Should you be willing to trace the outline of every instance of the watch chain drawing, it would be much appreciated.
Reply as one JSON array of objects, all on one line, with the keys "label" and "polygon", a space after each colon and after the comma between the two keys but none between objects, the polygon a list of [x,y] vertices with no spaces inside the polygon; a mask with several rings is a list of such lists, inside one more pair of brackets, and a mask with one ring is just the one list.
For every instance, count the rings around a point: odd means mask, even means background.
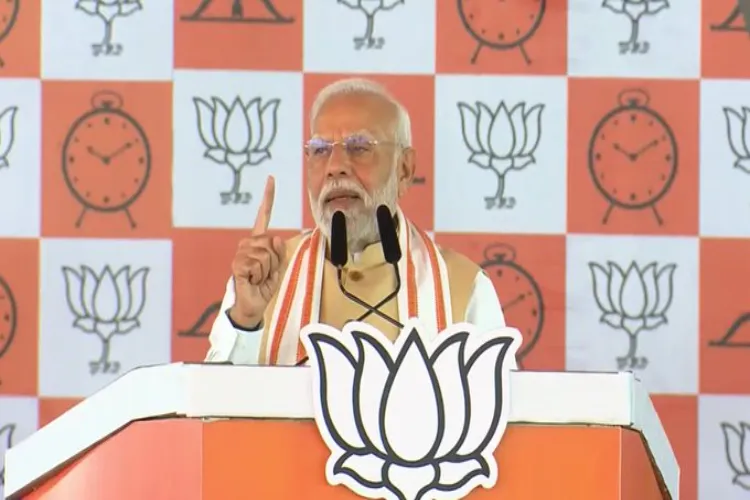
[{"label": "watch chain drawing", "polygon": [[588,264],[592,277],[593,297],[600,311],[599,321],[616,330],[624,331],[628,338],[628,346],[626,354],[616,358],[618,370],[631,369],[645,369],[648,365],[648,358],[638,354],[638,337],[642,332],[655,330],[669,321],[667,315],[672,302],[674,288],[673,279],[677,264],[670,264],[659,267],[654,261],[643,267],[632,260],[625,269],[615,262],[609,261],[604,265],[593,261]]},{"label": "watch chain drawing", "polygon": [[141,267],[133,272],[128,264],[114,271],[110,265],[105,265],[97,274],[92,267],[81,265],[79,269],[63,266],[62,271],[65,283],[67,304],[73,317],[72,326],[85,333],[95,335],[101,343],[101,352],[98,359],[89,362],[90,374],[119,374],[121,363],[111,358],[111,340],[117,335],[125,335],[142,326],[140,318],[146,303],[147,277],[150,271],[149,267]]},{"label": "watch chain drawing", "polygon": [[241,191],[241,171],[247,167],[256,167],[272,158],[271,149],[277,134],[277,114],[281,99],[271,99],[263,103],[259,96],[244,102],[238,95],[230,105],[215,96],[209,101],[196,97],[193,100],[196,109],[198,133],[205,147],[204,157],[217,164],[228,166],[232,172],[232,182],[229,190],[220,194],[221,204],[248,204],[252,199],[252,193]]},{"label": "watch chain drawing", "polygon": [[729,107],[724,107],[723,110],[726,122],[726,129],[728,144],[735,158],[734,167],[747,174],[750,174],[750,107],[743,106],[738,111]]},{"label": "watch chain drawing", "polygon": [[[195,0],[196,8],[189,14],[181,16],[181,21],[196,22],[241,23],[253,24],[257,23],[268,24],[282,24],[294,22],[294,18],[283,15],[275,6],[273,0]],[[260,11],[264,15],[254,15],[254,11]]]},{"label": "watch chain drawing", "polygon": [[375,17],[377,13],[389,11],[400,5],[404,4],[406,0],[334,0],[340,5],[353,10],[361,11],[365,17],[366,21],[365,29],[362,36],[354,37],[353,41],[355,50],[368,49],[382,49],[385,44],[384,37],[374,37],[375,23]]},{"label": "watch chain drawing", "polygon": [[501,101],[494,111],[484,102],[476,102],[474,107],[462,101],[457,104],[460,114],[463,140],[470,153],[467,162],[494,173],[497,179],[497,189],[494,195],[485,197],[486,209],[513,209],[516,205],[516,197],[506,196],[506,175],[512,171],[521,170],[536,162],[535,153],[541,139],[542,127],[542,112],[545,104],[536,104],[527,109],[527,102],[520,102],[511,108],[505,101]]},{"label": "watch chain drawing", "polygon": [[712,347],[746,348],[750,348],[750,310],[738,315],[725,332],[723,336],[718,339],[709,341],[708,345]]},{"label": "watch chain drawing", "polygon": [[114,23],[116,19],[130,16],[143,9],[142,0],[77,0],[75,8],[91,16],[99,18],[104,23],[104,33],[101,42],[92,44],[92,52],[94,56],[120,56],[123,52],[123,44],[114,42]]},{"label": "watch chain drawing", "polygon": [[[2,364],[3,358],[11,347],[16,334],[17,326],[17,304],[13,293],[7,281],[0,275],[0,364]],[[3,382],[0,378],[0,389]]]},{"label": "watch chain drawing", "polygon": [[[18,16],[20,8],[20,0],[6,0],[0,3],[0,50],[2,47],[4,42],[14,29]],[[5,60],[0,56],[0,70],[5,67]]]},{"label": "watch chain drawing", "polygon": [[2,466],[0,469],[0,485],[5,485],[5,468],[4,459],[6,452],[14,445],[14,434],[16,430],[16,424],[11,423],[0,426],[0,463]]},{"label": "watch chain drawing", "polygon": [[750,34],[750,3],[746,0],[735,0],[736,2],[734,6],[723,20],[717,24],[710,25],[710,29],[713,31],[722,32],[745,32]]},{"label": "watch chain drawing", "polygon": [[190,327],[186,329],[177,331],[177,337],[205,338],[209,336],[212,325],[220,311],[221,305],[221,301],[217,301],[207,306]]},{"label": "watch chain drawing", "polygon": [[523,339],[516,356],[518,368],[523,369],[522,363],[526,356],[531,352],[538,341],[543,331],[545,316],[545,306],[541,289],[537,282],[527,269],[521,266],[518,262],[516,250],[510,245],[501,243],[488,246],[484,251],[484,261],[479,264],[495,285],[507,324],[512,325],[520,331]]},{"label": "watch chain drawing", "polygon": [[81,206],[81,212],[75,223],[75,228],[80,228],[88,211],[102,214],[124,214],[131,228],[136,228],[137,224],[130,211],[130,207],[137,201],[148,184],[152,159],[149,141],[142,127],[137,120],[122,109],[124,102],[120,95],[108,91],[103,91],[94,95],[91,102],[92,108],[84,113],[71,125],[62,147],[62,165],[64,180],[71,194]]},{"label": "watch chain drawing", "polygon": [[525,44],[534,36],[541,25],[546,9],[546,0],[512,0],[498,1],[476,0],[458,0],[458,11],[460,19],[466,31],[475,41],[477,45],[470,59],[471,64],[475,64],[483,48],[495,51],[505,51],[518,50],[527,65],[532,65],[532,60],[526,51]]},{"label": "watch chain drawing", "polygon": [[743,490],[750,491],[750,446],[747,445],[750,441],[750,423],[743,421],[739,421],[736,426],[725,421],[720,424],[723,434],[725,449],[725,456],[730,474],[727,476],[727,480],[733,485]]},{"label": "watch chain drawing", "polygon": [[602,7],[615,13],[620,14],[628,18],[630,23],[630,35],[628,40],[619,42],[619,50],[620,54],[645,54],[649,52],[650,46],[650,42],[640,40],[640,21],[645,16],[653,16],[665,9],[669,8],[668,0],[604,0]]},{"label": "watch chain drawing", "polygon": [[595,126],[590,139],[588,154],[588,168],[594,186],[607,201],[609,205],[604,214],[602,224],[607,224],[614,208],[628,211],[651,210],[659,227],[665,223],[657,210],[657,205],[669,191],[677,174],[678,162],[678,147],[673,131],[664,118],[649,106],[649,95],[644,89],[622,91],[618,97],[618,106],[607,113]]},{"label": "watch chain drawing", "polygon": [[18,109],[16,106],[11,106],[0,112],[0,169],[7,168],[11,165],[8,157],[13,147],[15,140],[15,120],[17,115]]}]

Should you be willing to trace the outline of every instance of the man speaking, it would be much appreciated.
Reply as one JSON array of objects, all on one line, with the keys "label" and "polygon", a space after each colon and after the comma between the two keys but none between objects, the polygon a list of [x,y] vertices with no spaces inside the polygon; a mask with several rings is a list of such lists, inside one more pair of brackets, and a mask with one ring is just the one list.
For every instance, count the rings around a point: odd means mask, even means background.
[{"label": "man speaking", "polygon": [[458,253],[439,247],[406,217],[397,204],[413,181],[417,162],[411,142],[410,118],[405,108],[380,85],[364,79],[346,79],[330,84],[317,95],[310,113],[311,139],[304,145],[308,195],[316,229],[284,242],[267,234],[273,206],[275,187],[273,177],[269,178],[252,233],[239,243],[220,311],[210,333],[210,348],[205,361],[244,364],[294,365],[306,362],[306,354],[298,337],[302,327],[310,323],[324,323],[340,329],[351,320],[367,321],[394,341],[408,318],[418,317],[429,332],[437,332],[456,322],[468,322],[485,331],[505,326],[503,313],[491,281],[475,263]]}]

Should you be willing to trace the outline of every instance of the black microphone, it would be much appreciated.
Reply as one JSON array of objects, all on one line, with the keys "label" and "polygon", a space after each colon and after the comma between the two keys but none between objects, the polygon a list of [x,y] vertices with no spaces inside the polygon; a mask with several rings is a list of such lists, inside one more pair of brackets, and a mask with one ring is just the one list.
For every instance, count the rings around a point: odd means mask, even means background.
[{"label": "black microphone", "polygon": [[[394,221],[389,209],[384,205],[380,205],[376,211],[376,216],[381,240],[381,244],[385,260],[394,267],[396,278],[396,287],[394,291],[374,306],[366,303],[346,290],[343,284],[343,268],[348,261],[348,247],[345,215],[340,210],[334,213],[332,219],[330,241],[330,260],[337,268],[337,278],[340,289],[345,296],[368,311],[356,320],[361,321],[370,315],[375,314],[401,329],[403,325],[378,309],[397,296],[401,286],[401,279],[398,267],[398,262],[402,256]],[[294,365],[301,366],[308,362],[309,356],[305,356]]]},{"label": "black microphone", "polygon": [[[386,262],[392,265],[394,270],[396,282],[396,286],[393,292],[388,295],[378,303],[357,319],[357,321],[362,321],[374,312],[378,312],[381,307],[397,296],[401,288],[401,278],[398,266],[398,263],[402,256],[398,235],[395,225],[394,219],[388,207],[384,205],[380,205],[376,211],[376,215],[383,253]],[[389,322],[402,329],[403,325],[391,318]]]}]

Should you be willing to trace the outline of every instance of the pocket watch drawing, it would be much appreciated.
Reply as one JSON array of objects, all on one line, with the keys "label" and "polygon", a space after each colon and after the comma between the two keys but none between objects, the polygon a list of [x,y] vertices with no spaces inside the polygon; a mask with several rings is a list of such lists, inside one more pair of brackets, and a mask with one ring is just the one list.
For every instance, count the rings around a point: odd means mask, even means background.
[{"label": "pocket watch drawing", "polygon": [[139,123],[122,109],[123,101],[118,94],[103,90],[92,97],[92,109],[79,117],[71,127],[63,144],[62,155],[63,176],[69,190],[83,208],[75,224],[75,228],[80,228],[88,211],[104,214],[124,213],[132,229],[137,226],[129,209],[143,192],[149,180],[152,157],[148,139]]},{"label": "pocket watch drawing", "polygon": [[15,336],[17,324],[17,308],[14,296],[7,282],[0,276],[0,360],[9,349]]},{"label": "pocket watch drawing", "polygon": [[[11,32],[16,22],[20,6],[20,0],[4,0],[0,2],[0,45],[4,41]],[[4,68],[5,64],[4,60],[0,56],[0,68]]]},{"label": "pocket watch drawing", "polygon": [[604,116],[596,126],[590,140],[588,155],[588,167],[594,185],[609,204],[601,222],[606,225],[614,208],[626,210],[651,210],[658,224],[663,226],[663,221],[657,209],[657,204],[668,192],[676,177],[678,164],[678,148],[673,132],[663,117],[649,107],[649,96],[643,89],[621,91],[618,98],[619,105]]},{"label": "pocket watch drawing", "polygon": [[518,49],[527,65],[531,65],[531,60],[526,51],[524,45],[536,32],[540,26],[546,9],[546,0],[509,0],[499,1],[477,0],[458,0],[458,8],[460,19],[466,30],[478,44],[470,60],[471,64],[475,64],[482,48],[486,47],[492,50],[507,50]]},{"label": "pocket watch drawing", "polygon": [[199,316],[193,324],[187,329],[177,331],[177,337],[195,337],[200,338],[209,336],[211,328],[221,307],[221,300],[208,305],[204,311]]},{"label": "pocket watch drawing", "polygon": [[533,276],[523,267],[517,263],[515,249],[507,244],[495,244],[487,247],[484,252],[484,261],[480,265],[494,283],[507,324],[517,329],[521,332],[523,340],[521,347],[517,354],[518,367],[522,370],[522,361],[534,347],[540,337],[544,323],[544,303],[541,291]]}]

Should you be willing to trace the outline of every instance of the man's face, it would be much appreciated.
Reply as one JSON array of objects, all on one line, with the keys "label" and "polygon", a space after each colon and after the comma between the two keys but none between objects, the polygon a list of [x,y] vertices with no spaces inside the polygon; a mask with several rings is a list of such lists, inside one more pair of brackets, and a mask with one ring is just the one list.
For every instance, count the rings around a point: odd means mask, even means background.
[{"label": "man's face", "polygon": [[313,126],[313,131],[306,155],[306,165],[308,176],[308,189],[313,215],[320,229],[327,233],[334,211],[341,210],[347,217],[347,228],[350,242],[361,240],[376,241],[378,237],[375,210],[381,204],[386,204],[394,212],[398,199],[405,191],[413,175],[413,151],[405,151],[394,142],[394,126],[396,122],[396,108],[380,96],[362,93],[341,95],[331,98],[321,109]]}]

